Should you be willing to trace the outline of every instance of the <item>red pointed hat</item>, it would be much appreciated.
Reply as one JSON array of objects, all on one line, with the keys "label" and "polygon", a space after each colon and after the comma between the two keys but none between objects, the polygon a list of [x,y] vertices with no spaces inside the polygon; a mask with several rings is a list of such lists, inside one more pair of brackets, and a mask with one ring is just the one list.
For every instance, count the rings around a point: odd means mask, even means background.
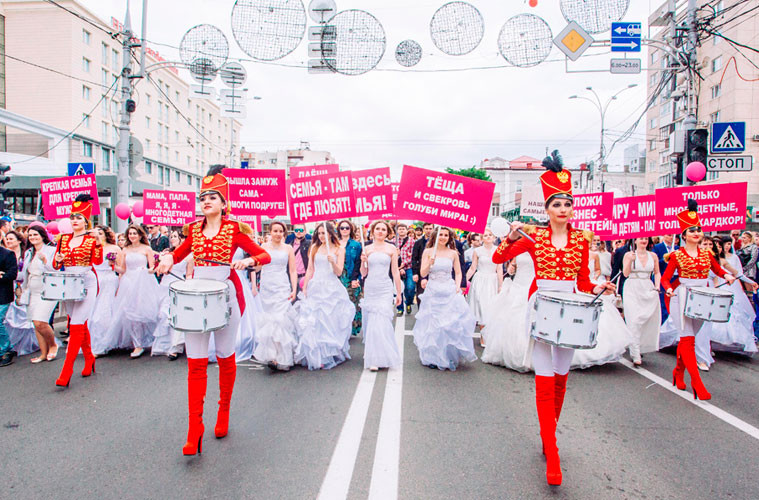
[{"label": "red pointed hat", "polygon": [[701,225],[697,210],[698,206],[696,201],[692,199],[689,199],[687,209],[677,214],[677,219],[681,228],[681,233],[692,227],[701,227]]},{"label": "red pointed hat", "polygon": [[204,177],[201,182],[200,193],[201,196],[208,192],[216,192],[226,201],[228,201],[228,181],[226,177],[221,174],[215,174]]},{"label": "red pointed hat", "polygon": [[71,215],[75,215],[77,214],[81,215],[86,219],[90,221],[93,210],[93,206],[90,201],[92,198],[88,195],[79,195],[76,199],[72,204]]},{"label": "red pointed hat", "polygon": [[546,204],[551,198],[558,196],[563,198],[572,199],[572,188],[571,173],[567,170],[563,170],[563,162],[558,150],[554,150],[551,156],[547,157],[543,160],[542,164],[547,170],[540,176],[540,180],[544,196]]}]

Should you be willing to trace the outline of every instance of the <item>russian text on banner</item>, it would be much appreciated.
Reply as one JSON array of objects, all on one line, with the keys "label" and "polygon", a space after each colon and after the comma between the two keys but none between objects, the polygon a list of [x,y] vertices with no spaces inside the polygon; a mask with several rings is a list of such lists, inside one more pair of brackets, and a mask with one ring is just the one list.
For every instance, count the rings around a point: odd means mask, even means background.
[{"label": "russian text on banner", "polygon": [[526,220],[534,219],[539,222],[544,223],[548,221],[548,217],[545,208],[545,202],[542,190],[539,185],[531,185],[524,187],[521,193],[520,208],[520,218],[523,222]]},{"label": "russian text on banner", "polygon": [[394,210],[396,217],[406,219],[415,219],[461,230],[477,232],[481,233],[485,230],[495,187],[494,183],[472,178],[404,165],[399,190],[397,203]]},{"label": "russian text on banner", "polygon": [[252,224],[260,216],[274,217],[287,214],[286,189],[286,175],[284,169],[237,169],[225,168],[223,172],[229,183],[229,195],[231,208],[230,215],[236,219]]},{"label": "russian text on banner", "polygon": [[[397,203],[398,195],[400,183],[396,182],[391,182],[392,196],[392,204],[393,210]],[[397,219],[397,217],[393,211],[381,214],[380,219],[385,220],[390,220]]]},{"label": "russian text on banner", "polygon": [[182,226],[195,220],[195,196],[195,192],[149,190],[144,190],[143,195],[144,218],[142,222],[146,225]]},{"label": "russian text on banner", "polygon": [[97,215],[101,212],[98,200],[98,194],[95,174],[48,179],[40,181],[40,191],[42,200],[44,215],[47,220],[53,220],[69,216],[71,212],[71,206],[76,197],[80,194],[85,193],[90,194],[93,199],[93,210],[92,215]]},{"label": "russian text on banner", "polygon": [[330,174],[334,174],[339,172],[339,164],[324,164],[326,165],[298,166],[290,167],[290,179],[300,179]]},{"label": "russian text on banner", "polygon": [[371,219],[382,218],[383,214],[392,212],[393,208],[392,201],[393,197],[391,180],[389,167],[380,168],[351,172],[352,177],[355,205],[355,210],[356,216],[365,216]]},{"label": "russian text on banner", "polygon": [[304,224],[310,222],[319,222],[334,219],[348,218],[355,216],[352,180],[351,172],[337,172],[337,173],[298,179],[291,179],[287,181],[287,196],[290,220],[292,224]]},{"label": "russian text on banner", "polygon": [[722,231],[745,228],[746,220],[747,196],[747,183],[729,183],[659,189],[656,192],[656,209],[657,229],[659,234],[676,234],[680,232],[680,227],[676,217],[677,213],[687,208],[687,199],[692,198],[698,202],[698,214],[704,231]]},{"label": "russian text on banner", "polygon": [[659,235],[656,222],[656,195],[646,195],[642,196],[614,198],[614,215],[613,234],[603,239],[631,239],[641,237],[647,237]]},{"label": "russian text on banner", "polygon": [[613,221],[614,195],[610,192],[604,192],[602,193],[576,194],[573,197],[573,206],[574,216],[570,221],[573,227],[579,229],[588,230],[601,237],[606,237],[613,234]]}]

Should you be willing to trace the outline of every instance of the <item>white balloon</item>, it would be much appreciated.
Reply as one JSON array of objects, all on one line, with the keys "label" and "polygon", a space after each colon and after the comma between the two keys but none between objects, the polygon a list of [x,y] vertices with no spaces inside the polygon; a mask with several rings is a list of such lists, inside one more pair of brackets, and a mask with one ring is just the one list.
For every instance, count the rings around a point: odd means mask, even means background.
[{"label": "white balloon", "polygon": [[505,218],[501,217],[495,217],[491,222],[491,230],[496,237],[501,238],[505,236],[511,231],[510,224]]}]

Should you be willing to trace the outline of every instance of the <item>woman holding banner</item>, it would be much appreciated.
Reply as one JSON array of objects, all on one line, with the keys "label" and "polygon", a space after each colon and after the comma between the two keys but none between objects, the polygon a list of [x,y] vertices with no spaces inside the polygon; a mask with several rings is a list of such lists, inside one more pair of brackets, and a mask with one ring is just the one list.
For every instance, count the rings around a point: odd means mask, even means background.
[{"label": "woman holding banner", "polygon": [[[219,387],[220,397],[216,426],[214,432],[217,438],[224,438],[228,432],[230,404],[236,376],[235,343],[242,313],[246,308],[239,278],[233,270],[241,270],[251,266],[269,264],[270,256],[250,239],[252,231],[249,225],[226,218],[229,205],[229,183],[221,173],[223,165],[214,165],[202,180],[199,198],[204,218],[183,227],[187,238],[177,249],[162,256],[157,271],[160,275],[171,271],[173,264],[192,254],[194,266],[194,277],[211,279],[225,282],[230,290],[231,303],[230,318],[227,326],[213,333],[219,370]],[[188,361],[188,399],[189,421],[187,441],[182,450],[184,455],[194,455],[201,452],[204,429],[202,417],[207,385],[207,370],[211,332],[185,334],[185,345]],[[231,258],[238,246],[252,256],[235,262]]]},{"label": "woman holding banner", "polygon": [[56,382],[57,386],[68,387],[73,371],[74,363],[80,349],[84,354],[85,366],[82,372],[82,377],[88,377],[95,372],[95,358],[91,349],[91,341],[88,323],[94,308],[98,291],[98,281],[93,267],[102,263],[103,259],[102,247],[96,238],[88,233],[93,208],[91,195],[79,194],[73,203],[70,217],[73,233],[60,235],[52,265],[56,269],[83,274],[86,293],[84,300],[67,302],[66,306],[69,313],[69,341],[63,368]]},{"label": "woman holding banner", "polygon": [[[416,317],[416,321],[413,331],[414,342],[418,349],[421,363],[433,369],[446,370],[455,370],[460,363],[471,362],[476,360],[472,335],[475,328],[475,320],[463,295],[460,287],[462,271],[454,240],[455,234],[450,228],[438,227],[431,236],[422,255],[420,276],[428,276],[423,299]],[[455,275],[455,282],[452,276],[452,269]]]},{"label": "woman holding banner", "polygon": [[[361,264],[362,245],[357,240],[357,227],[350,221],[345,219],[338,222],[339,238],[339,243],[345,252],[343,270],[339,277],[348,294],[351,301],[355,307],[355,313],[353,321],[351,334],[356,337],[361,330],[362,322],[362,314],[360,305],[361,293],[361,283],[359,280]],[[363,231],[364,227],[358,227],[358,231]]]},{"label": "woman holding banner", "polygon": [[349,351],[350,346],[351,326],[356,310],[339,278],[344,273],[345,249],[339,244],[332,223],[323,223],[318,226],[309,251],[309,260],[303,286],[302,299],[298,301],[299,314],[296,322],[299,339],[295,354],[294,361],[308,367],[309,370],[330,369],[350,358]]},{"label": "woman holding banner", "polygon": [[[511,227],[511,231],[493,256],[493,261],[498,264],[506,262],[525,252],[529,252],[534,260],[536,276],[530,289],[530,294],[533,298],[535,290],[548,291],[572,292],[576,288],[581,292],[598,294],[615,288],[612,283],[595,284],[590,280],[588,262],[592,233],[575,229],[569,224],[573,210],[571,173],[563,169],[563,163],[557,150],[551,156],[544,159],[542,165],[548,169],[540,177],[549,224],[546,228],[525,227],[522,223],[514,222]],[[549,485],[561,485],[562,476],[555,433],[565,394],[569,369],[575,349],[555,346],[532,340],[532,361],[535,372],[536,404],[544,455],[546,459],[546,478]],[[520,237],[523,227],[530,234],[532,239]]]}]

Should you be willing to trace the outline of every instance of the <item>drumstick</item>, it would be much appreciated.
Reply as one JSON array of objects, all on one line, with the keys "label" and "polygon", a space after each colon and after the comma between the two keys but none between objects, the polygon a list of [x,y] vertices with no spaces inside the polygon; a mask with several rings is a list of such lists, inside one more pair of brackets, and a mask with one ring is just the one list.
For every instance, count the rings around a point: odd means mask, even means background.
[{"label": "drumstick", "polygon": [[219,261],[208,259],[202,258],[198,258],[197,260],[214,264],[225,266],[229,266],[232,264]]},{"label": "drumstick", "polygon": [[[595,303],[600,297],[600,296],[606,292],[606,288],[596,295],[595,296],[592,301],[587,304],[586,307],[589,307]],[[607,281],[612,282],[613,282],[619,275],[622,271],[617,271],[619,272]]]},{"label": "drumstick", "polygon": [[[521,235],[526,238],[533,243],[536,243],[535,239],[534,239],[521,229],[517,229],[517,232]],[[509,228],[510,232],[511,230],[511,224],[508,224]],[[506,236],[508,239],[508,234]]]},{"label": "drumstick", "polygon": [[184,278],[175,274],[174,273],[169,271],[167,274],[168,274],[175,277],[176,278],[183,281],[186,281],[186,278]]},{"label": "drumstick", "polygon": [[[739,280],[752,285],[756,283],[755,282],[744,275],[740,275],[734,279]],[[719,288],[728,284],[727,280],[725,282],[721,284],[716,286],[715,288]]]}]

